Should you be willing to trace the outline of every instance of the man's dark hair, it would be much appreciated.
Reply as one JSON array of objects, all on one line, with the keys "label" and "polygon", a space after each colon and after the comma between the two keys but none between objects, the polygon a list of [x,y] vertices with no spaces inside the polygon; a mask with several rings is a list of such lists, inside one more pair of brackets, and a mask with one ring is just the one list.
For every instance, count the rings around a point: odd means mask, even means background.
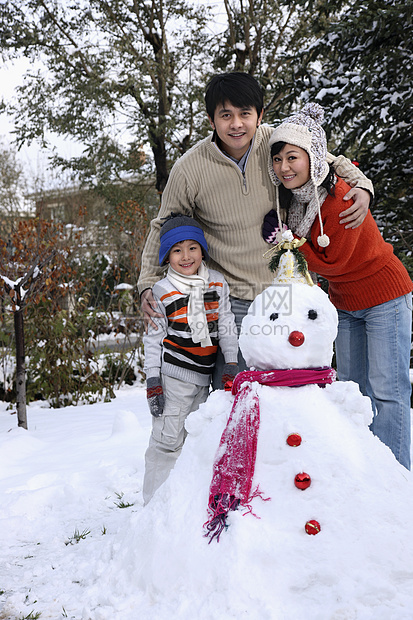
[{"label": "man's dark hair", "polygon": [[240,108],[252,107],[256,108],[259,117],[263,108],[263,94],[261,88],[256,79],[247,73],[241,72],[232,72],[230,73],[218,74],[211,78],[207,85],[205,95],[206,110],[209,116],[213,121],[215,111],[218,105],[223,105],[228,101],[234,106]]}]

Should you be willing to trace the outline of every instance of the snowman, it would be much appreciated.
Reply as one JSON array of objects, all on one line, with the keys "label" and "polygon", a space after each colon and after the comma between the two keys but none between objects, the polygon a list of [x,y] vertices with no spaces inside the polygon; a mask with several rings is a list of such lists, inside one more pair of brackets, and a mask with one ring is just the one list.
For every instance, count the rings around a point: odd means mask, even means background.
[{"label": "snowman", "polygon": [[[382,620],[411,618],[413,537],[408,535],[413,526],[413,496],[411,475],[397,461],[389,449],[368,429],[373,414],[369,398],[362,396],[356,383],[337,381],[331,364],[337,327],[337,312],[321,288],[313,284],[296,241],[287,233],[270,261],[275,273],[274,283],[255,299],[243,321],[239,344],[250,370],[239,374],[229,391],[216,391],[186,420],[187,440],[172,473],[145,508],[133,515],[110,554],[101,559],[95,579],[100,591],[111,597],[117,596],[120,620],[134,620],[138,617],[163,620],[167,618],[209,620],[321,620],[344,619]],[[84,617],[104,620],[105,600],[100,600],[95,612]]]},{"label": "snowman", "polygon": [[[333,343],[337,333],[338,318],[336,310],[322,289],[314,284],[307,269],[307,264],[298,247],[306,240],[297,240],[289,230],[283,233],[281,242],[271,251],[270,268],[277,273],[272,285],[256,297],[242,323],[239,345],[250,371],[239,373],[231,389],[235,399],[229,419],[220,441],[219,455],[214,464],[214,472],[210,490],[209,504],[210,518],[206,525],[210,538],[218,540],[228,525],[229,511],[243,507],[252,512],[252,500],[257,497],[265,499],[258,483],[254,485],[258,443],[258,438],[262,431],[261,411],[262,405],[273,400],[273,415],[283,418],[286,429],[290,426],[290,432],[274,434],[273,449],[279,440],[292,447],[298,447],[303,441],[300,432],[300,422],[293,422],[304,406],[308,407],[308,415],[312,416],[311,409],[316,407],[318,412],[325,412],[337,405],[366,425],[371,421],[372,412],[369,400],[360,394],[356,385],[347,383],[343,391],[343,385],[335,382],[336,374],[330,365],[333,355]],[[293,477],[295,486],[302,490],[310,488],[312,476],[297,463],[298,470]],[[314,535],[321,531],[320,521],[312,518],[307,520],[304,525],[306,533]],[[274,462],[274,476],[280,473],[271,454],[264,455],[261,450],[259,461]],[[321,437],[328,426],[328,419],[320,430]],[[290,465],[296,461],[291,454]]]}]

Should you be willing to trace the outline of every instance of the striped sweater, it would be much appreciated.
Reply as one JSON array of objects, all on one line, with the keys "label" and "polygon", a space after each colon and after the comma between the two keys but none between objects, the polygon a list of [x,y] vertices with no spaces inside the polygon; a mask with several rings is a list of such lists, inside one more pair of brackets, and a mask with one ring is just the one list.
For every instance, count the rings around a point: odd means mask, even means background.
[{"label": "striped sweater", "polygon": [[228,286],[222,275],[216,271],[209,269],[209,287],[203,298],[212,346],[203,347],[193,342],[187,316],[188,295],[182,294],[166,277],[153,286],[153,293],[163,317],[155,320],[158,329],[149,326],[148,332],[144,337],[144,345],[145,359],[144,368],[147,378],[162,374],[198,385],[209,385],[219,344],[224,356],[226,363],[237,362],[238,350],[237,334],[234,316],[230,307]]},{"label": "striped sweater", "polygon": [[[157,218],[153,220],[142,258],[142,266],[139,281],[139,292],[152,287],[163,275],[163,270],[159,268],[158,256],[159,250],[159,234],[161,219],[174,212],[193,216],[202,226],[209,249],[210,260],[208,266],[222,273],[229,285],[231,296],[251,301],[272,282],[273,277],[268,267],[268,258],[263,256],[268,247],[261,235],[263,218],[275,205],[275,188],[270,179],[268,172],[269,149],[268,142],[274,128],[265,125],[258,128],[243,174],[237,164],[222,153],[212,139],[212,135],[198,143],[178,160],[173,167],[163,194],[161,208]],[[373,190],[371,182],[348,160],[341,156],[335,159],[329,154],[327,161],[333,161],[338,175],[343,176],[350,185]]]}]

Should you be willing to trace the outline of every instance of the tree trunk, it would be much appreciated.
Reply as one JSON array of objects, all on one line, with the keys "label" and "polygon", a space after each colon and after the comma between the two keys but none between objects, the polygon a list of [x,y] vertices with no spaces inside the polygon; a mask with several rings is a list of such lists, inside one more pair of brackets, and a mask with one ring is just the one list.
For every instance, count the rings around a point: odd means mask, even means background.
[{"label": "tree trunk", "polygon": [[23,320],[23,310],[18,310],[14,312],[14,324],[16,348],[16,405],[17,409],[18,425],[26,429],[28,428],[27,423],[26,398],[26,384],[25,361],[24,323]]}]

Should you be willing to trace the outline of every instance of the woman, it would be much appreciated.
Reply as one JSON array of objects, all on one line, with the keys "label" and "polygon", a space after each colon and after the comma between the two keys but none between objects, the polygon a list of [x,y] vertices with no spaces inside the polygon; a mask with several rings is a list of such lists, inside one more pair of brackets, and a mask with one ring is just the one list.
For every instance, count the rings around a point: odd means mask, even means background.
[{"label": "woman", "polygon": [[384,241],[370,212],[361,227],[345,231],[339,224],[339,214],[343,209],[343,198],[349,188],[345,182],[335,175],[334,168],[326,163],[327,144],[325,133],[321,126],[324,114],[319,104],[307,104],[300,112],[287,119],[276,128],[270,140],[271,151],[269,169],[270,176],[276,187],[276,209],[269,212],[264,220],[263,235],[268,243],[277,243],[280,231],[286,228],[281,217],[296,236],[306,238],[307,242],[300,248],[307,260],[309,269],[328,280],[330,299],[338,310],[339,324],[336,346],[337,371],[340,380],[358,382],[361,392],[371,398],[374,415],[371,429],[393,452],[399,462],[410,470],[410,406],[411,386],[409,378],[412,314],[412,282],[405,268],[394,254],[392,246]]}]

